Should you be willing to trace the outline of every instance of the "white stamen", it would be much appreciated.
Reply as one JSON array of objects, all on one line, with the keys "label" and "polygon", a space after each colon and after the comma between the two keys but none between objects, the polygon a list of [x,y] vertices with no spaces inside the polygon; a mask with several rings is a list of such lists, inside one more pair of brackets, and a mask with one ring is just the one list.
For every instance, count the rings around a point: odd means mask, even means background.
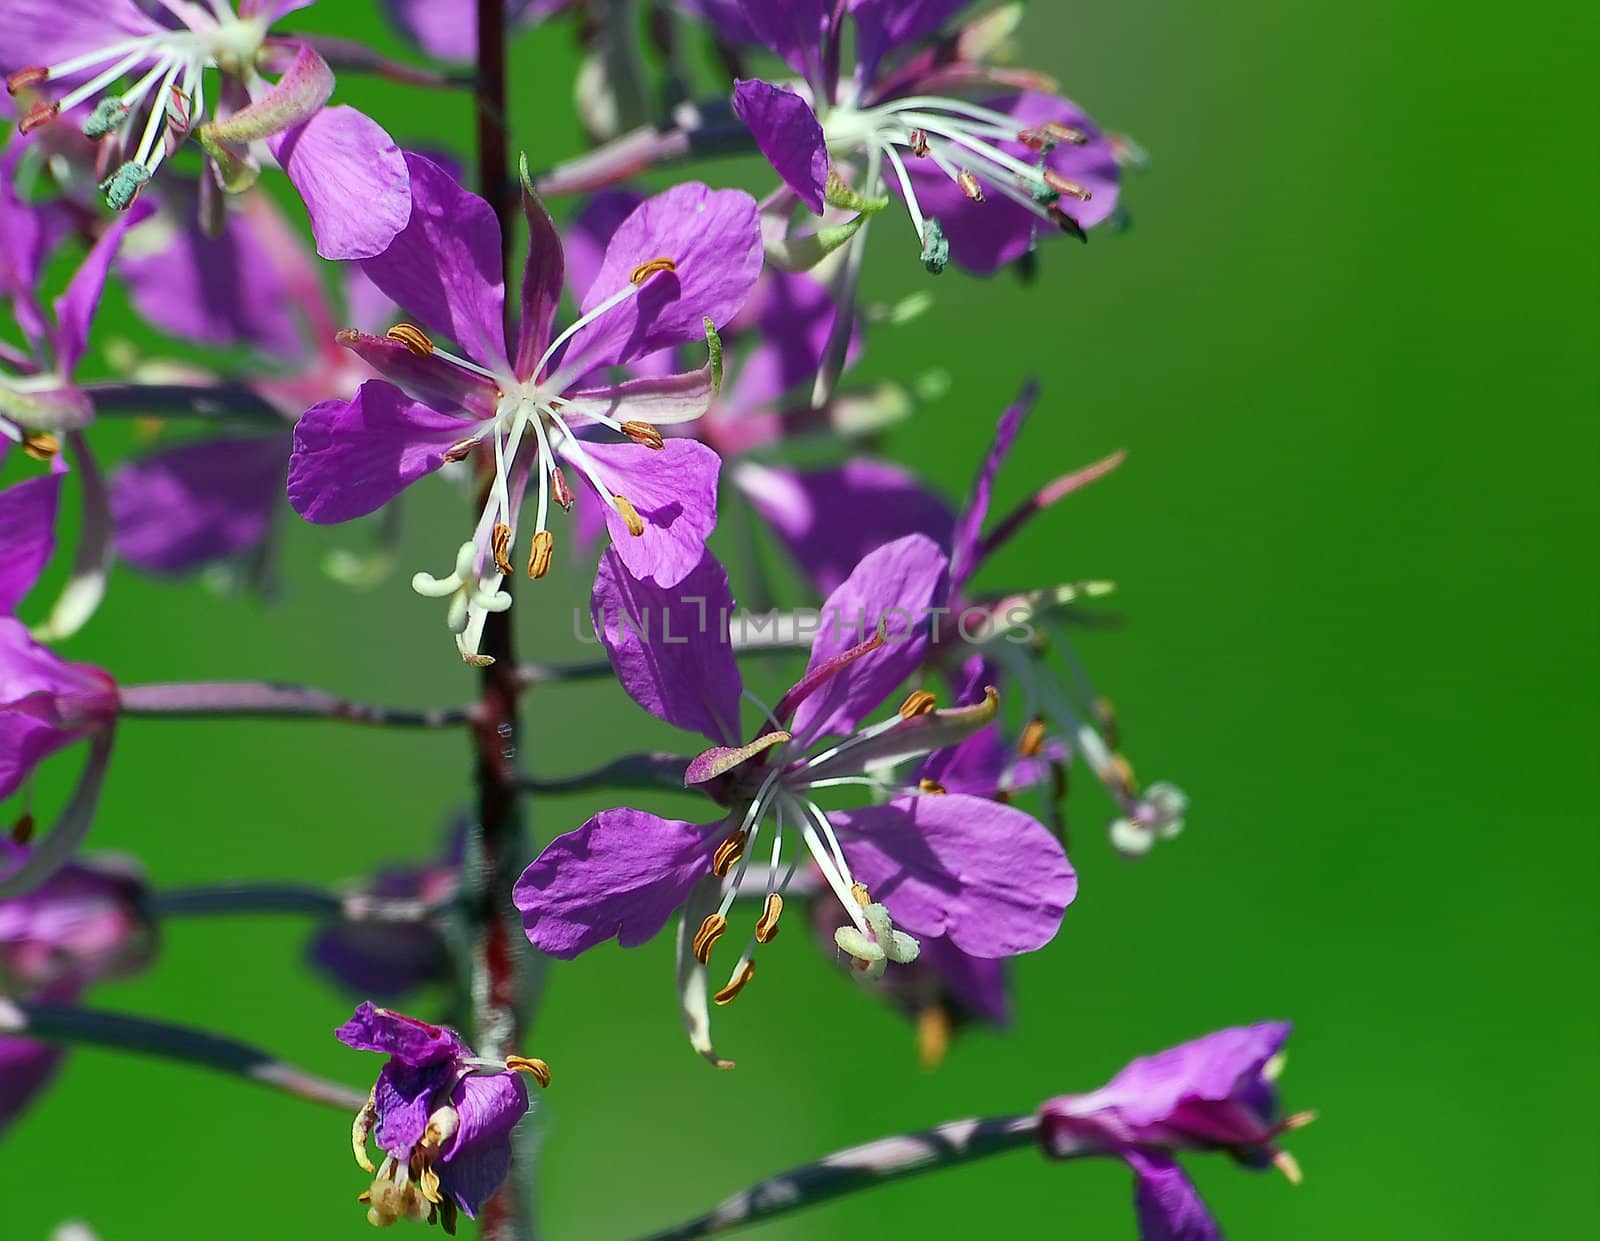
[{"label": "white stamen", "polygon": [[144,52],[135,51],[116,63],[112,67],[76,88],[60,99],[58,105],[59,111],[65,114],[80,103],[98,94],[111,83],[115,81],[144,59]]},{"label": "white stamen", "polygon": [[47,68],[48,79],[57,79],[121,56],[133,49],[141,49],[170,37],[166,31],[125,40],[78,56]]}]

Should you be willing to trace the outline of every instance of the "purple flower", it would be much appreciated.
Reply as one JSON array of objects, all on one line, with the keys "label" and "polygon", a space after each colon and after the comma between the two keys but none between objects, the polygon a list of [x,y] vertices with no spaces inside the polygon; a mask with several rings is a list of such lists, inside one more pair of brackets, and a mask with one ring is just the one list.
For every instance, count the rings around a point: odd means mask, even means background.
[{"label": "purple flower", "polygon": [[[505,1179],[511,1159],[511,1133],[530,1105],[521,1072],[547,1086],[550,1072],[543,1061],[514,1055],[498,1061],[478,1058],[454,1031],[363,1002],[335,1035],[349,1047],[387,1054],[368,1102],[356,1116],[352,1141],[358,1165],[375,1176],[371,1189],[362,1195],[371,1224],[385,1227],[403,1218],[442,1223],[446,1233],[454,1233],[458,1210],[472,1219]],[[366,1150],[370,1136],[385,1154],[380,1166],[373,1166]]]},{"label": "purple flower", "polygon": [[[350,106],[326,106],[335,85],[331,69],[312,48],[291,38],[269,35],[271,24],[311,0],[220,0],[147,6],[132,0],[2,0],[0,24],[7,32],[3,65],[11,94],[49,84],[65,87],[52,100],[37,103],[18,122],[24,134],[62,115],[74,113],[86,137],[102,142],[121,159],[102,186],[110,206],[128,208],[164,161],[192,133],[206,151],[207,174],[230,193],[249,187],[260,173],[255,154],[262,142],[298,190],[311,218],[320,255],[347,260],[380,254],[406,223],[411,205],[402,153],[380,126]],[[221,78],[208,88],[207,75],[215,69]]]},{"label": "purple flower", "polygon": [[[945,41],[931,42],[941,26],[965,5],[965,0],[862,0],[836,5],[820,0],[741,0],[739,6],[751,34],[784,59],[802,80],[795,88],[754,79],[735,83],[733,107],[795,197],[819,215],[827,204],[870,214],[887,189],[901,195],[916,233],[923,263],[936,274],[950,261],[986,273],[1030,250],[1040,223],[1078,235],[1110,216],[1118,193],[1117,150],[1077,105],[1053,93],[1049,80],[1033,74],[992,70],[981,57],[1015,23],[1015,11],[988,15]],[[856,58],[854,73],[841,78],[840,61],[845,14],[854,21]],[[849,160],[862,160],[865,171],[851,171]]]},{"label": "purple flower", "polygon": [[[432,920],[409,922],[352,920],[333,923],[318,933],[309,947],[311,965],[353,992],[397,999],[429,983],[447,980],[451,975],[449,949],[439,928]],[[436,906],[449,899],[456,889],[466,832],[465,822],[453,824],[444,856],[424,864],[400,864],[382,867],[359,890],[360,896],[382,901],[413,900]]]},{"label": "purple flower", "polygon": [[[1180,788],[1160,781],[1140,792],[1128,762],[1117,750],[1117,723],[1109,703],[1095,694],[1073,656],[1059,615],[1064,607],[1110,588],[1096,581],[1068,583],[1044,590],[984,598],[971,591],[971,582],[991,556],[1037,516],[1120,465],[1121,452],[1050,481],[996,523],[989,520],[996,481],[1039,395],[1031,382],[998,420],[995,434],[960,513],[955,517],[916,480],[892,467],[862,461],[813,474],[763,469],[749,495],[797,562],[820,587],[837,579],[840,547],[871,549],[914,514],[944,542],[951,564],[948,592],[936,602],[943,618],[929,655],[961,690],[1010,679],[1021,688],[1027,720],[1048,721],[1062,732],[1123,810],[1109,827],[1112,844],[1123,856],[1140,857],[1158,841],[1181,833],[1188,802]],[[1043,633],[1055,638],[1071,668],[1071,678],[1062,678],[1040,656]],[[1064,767],[1070,754],[1034,751],[1021,759]],[[1035,783],[1044,773],[1034,771],[1026,782]],[[1033,746],[1043,745],[1043,736],[1035,732]]]},{"label": "purple flower", "polygon": [[[72,1003],[90,983],[106,978],[126,976],[148,965],[155,950],[155,930],[144,911],[144,885],[138,872],[122,861],[108,858],[67,865],[26,895],[0,901],[0,976],[9,994],[56,1003]],[[0,1036],[0,1133],[49,1082],[64,1055],[64,1049],[10,1036]],[[26,846],[0,836],[0,879],[20,869],[32,852]]]},{"label": "purple flower", "polygon": [[[617,228],[575,323],[557,335],[552,330],[565,268],[559,236],[539,200],[525,193],[524,208],[532,236],[515,344],[506,345],[499,229],[490,206],[425,159],[408,154],[415,205],[411,223],[382,258],[364,264],[373,282],[423,325],[401,324],[382,337],[347,331],[339,339],[394,382],[370,381],[350,400],[327,400],[306,411],[296,428],[288,491],[296,512],[317,523],[341,522],[373,511],[416,479],[481,447],[494,463],[494,479],[472,538],[459,547],[452,573],[441,579],[422,572],[412,580],[418,594],[449,599],[448,622],[465,657],[475,657],[485,614],[510,606],[500,581],[513,571],[510,559],[523,493],[537,473],[538,497],[528,564],[530,577],[543,577],[552,559],[551,503],[570,508],[575,498],[563,467],[570,467],[603,510],[613,544],[630,573],[670,587],[694,570],[716,518],[717,457],[702,445],[681,439],[664,440],[656,426],[699,418],[715,398],[721,373],[714,325],[734,316],[755,283],[762,261],[755,201],[744,193],[683,184],[644,202]],[[696,339],[709,340],[712,359],[697,371],[611,383],[601,373]],[[460,354],[438,345],[427,333],[453,342]]]},{"label": "purple flower", "polygon": [[1211,1241],[1222,1234],[1174,1156],[1179,1151],[1225,1151],[1247,1167],[1277,1166],[1296,1184],[1301,1174],[1293,1157],[1275,1147],[1276,1136],[1314,1120],[1314,1112],[1280,1118],[1275,1081],[1282,1062],[1282,1048],[1291,1030],[1288,1023],[1270,1022],[1221,1030],[1155,1055],[1134,1060],[1098,1091],[1049,1099],[1039,1109],[1041,1145],[1049,1156],[1060,1158],[1110,1154],[1124,1159],[1135,1172],[1135,1202],[1144,1241]]},{"label": "purple flower", "polygon": [[[787,880],[806,857],[819,868],[843,913],[834,940],[867,978],[917,957],[917,937],[945,936],[968,953],[990,959],[1038,949],[1052,938],[1077,885],[1061,844],[1021,810],[959,794],[924,796],[902,790],[884,773],[893,765],[961,740],[994,719],[998,699],[991,693],[979,705],[936,711],[933,696],[918,690],[882,723],[862,724],[923,661],[928,643],[927,608],[943,590],[948,562],[930,539],[913,534],[869,554],[823,606],[805,675],[771,709],[761,707],[766,725],[749,743],[740,744],[739,707],[747,693],[722,630],[734,606],[724,570],[710,555],[672,591],[629,578],[613,551],[603,558],[592,605],[596,625],[625,690],[656,717],[705,736],[715,744],[690,763],[683,780],[718,802],[721,816],[707,824],[669,820],[632,808],[606,810],[550,844],[520,877],[513,894],[531,942],[550,954],[568,958],[615,936],[626,947],[648,941],[678,907],[686,906],[680,937],[694,959],[681,962],[680,989],[703,998],[705,967],[771,819],[770,887],[754,935],[714,999],[726,1004],[750,981],[754,946],[776,935]],[[879,788],[886,802],[826,813],[815,799],[817,791],[842,786]],[[690,1024],[696,1048],[714,1059],[708,1042]],[[801,841],[781,874],[785,841]]]},{"label": "purple flower", "polygon": [[64,865],[87,832],[110,756],[112,730],[119,706],[118,690],[109,675],[96,667],[63,660],[36,641],[12,613],[31,588],[51,554],[62,470],[56,469],[46,476],[25,480],[0,492],[0,800],[19,790],[39,763],[60,749],[86,738],[92,741],[89,761],[57,826],[39,848],[0,879],[0,900],[28,891]]}]

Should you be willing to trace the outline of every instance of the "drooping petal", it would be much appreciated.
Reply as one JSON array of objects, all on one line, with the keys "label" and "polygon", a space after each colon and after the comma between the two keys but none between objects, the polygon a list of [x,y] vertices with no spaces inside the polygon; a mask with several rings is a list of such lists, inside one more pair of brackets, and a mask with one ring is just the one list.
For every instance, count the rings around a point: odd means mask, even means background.
[{"label": "drooping petal", "polygon": [[783,59],[815,88],[823,86],[822,49],[831,26],[829,10],[835,6],[827,0],[738,0],[745,24],[754,37]]},{"label": "drooping petal", "polygon": [[566,960],[615,936],[623,947],[640,946],[655,935],[684,900],[698,879],[709,871],[711,854],[721,839],[721,825],[670,820],[628,807],[602,811],[576,830],[554,839],[518,879],[512,894],[530,941],[544,952]]},{"label": "drooping petal", "polygon": [[795,91],[757,79],[736,80],[733,96],[733,109],[751,132],[758,147],[777,173],[815,214],[823,214],[829,159],[823,129],[810,105]]},{"label": "drooping petal", "polygon": [[93,616],[104,596],[114,556],[114,535],[108,485],[85,436],[77,430],[68,435],[67,447],[77,474],[79,499],[78,534],[68,575],[47,617],[33,627],[33,637],[46,642],[62,641],[76,633]]},{"label": "drooping petal", "polygon": [[695,568],[670,589],[630,575],[615,547],[601,557],[590,608],[594,629],[603,641],[619,680],[629,696],[656,717],[709,738],[714,743],[733,743],[739,735],[739,709],[743,683],[724,627],[734,605],[725,569],[708,551]]},{"label": "drooping petal", "polygon": [[243,145],[272,137],[309,121],[328,100],[334,87],[334,75],[325,60],[308,45],[300,44],[294,60],[275,83],[257,92],[251,102],[208,126],[207,131],[216,142]]},{"label": "drooping petal", "polygon": [[[387,251],[407,227],[416,203],[409,193],[408,159],[381,126],[353,107],[342,105],[322,108],[306,122],[268,139],[269,149],[299,193],[310,217],[318,255],[330,260],[371,260]],[[498,231],[493,244],[498,250]]]},{"label": "drooping petal", "polygon": [[696,882],[688,897],[680,918],[677,935],[675,973],[680,1005],[680,1012],[692,1049],[718,1069],[732,1069],[735,1063],[720,1057],[711,1041],[707,965],[700,961],[693,948],[696,933],[706,917],[717,911],[722,893],[722,882],[716,875],[707,873]]},{"label": "drooping petal", "polygon": [[1188,1176],[1171,1156],[1154,1150],[1129,1147],[1120,1153],[1135,1174],[1134,1203],[1139,1226],[1140,1241],[1223,1241],[1220,1228]]},{"label": "drooping petal", "polygon": [[572,416],[596,422],[603,417],[617,421],[638,420],[657,426],[679,424],[700,419],[711,407],[718,395],[717,379],[712,364],[695,371],[629,379],[613,385],[573,392],[567,397],[561,411],[564,418]]},{"label": "drooping petal", "polygon": [[946,935],[956,947],[977,957],[994,958],[1035,950],[1052,940],[1077,889],[1076,877],[1057,839],[1032,817],[1010,806],[958,794],[907,797],[829,816],[855,874],[890,911],[897,926],[917,937]]},{"label": "drooping petal", "polygon": [[450,446],[473,432],[473,424],[412,400],[387,382],[373,380],[363,384],[351,401],[329,400],[308,409],[296,425],[286,488],[291,505],[300,516],[320,524],[340,523],[375,511],[416,479],[441,467]]},{"label": "drooping petal", "polygon": [[1153,1125],[1165,1121],[1187,1103],[1226,1101],[1254,1092],[1266,1063],[1280,1052],[1292,1029],[1287,1022],[1265,1022],[1220,1030],[1156,1054],[1133,1060],[1100,1090],[1079,1098],[1087,1109],[1115,1108],[1130,1125]]},{"label": "drooping petal", "polygon": [[447,362],[435,353],[418,355],[400,341],[386,336],[375,336],[352,329],[337,333],[337,342],[358,356],[383,377],[414,397],[441,410],[458,410],[462,415],[486,420],[494,416],[500,395],[497,386],[485,378]]},{"label": "drooping petal", "polygon": [[1015,439],[1038,397],[1038,384],[1031,380],[1025,383],[1016,400],[1000,416],[993,439],[975,480],[968,500],[956,522],[951,542],[951,594],[958,597],[977,567],[983,531],[992,497],[993,485],[1013,446]]},{"label": "drooping petal", "polygon": [[[111,756],[113,731],[108,725],[93,734],[87,758],[74,790],[48,835],[36,845],[24,863],[0,881],[0,900],[8,900],[38,887],[68,864],[90,830]],[[4,733],[12,715],[0,708],[0,756],[8,752],[12,739]],[[0,787],[6,779],[6,769],[0,766]],[[7,796],[12,789],[5,789],[0,796]],[[15,622],[0,621],[1,626]]]},{"label": "drooping petal", "polygon": [[191,442],[157,452],[120,466],[112,479],[111,498],[117,553],[124,559],[152,573],[178,574],[240,553],[259,544],[266,537],[272,516],[281,499],[292,440],[288,434]]},{"label": "drooping petal", "polygon": [[529,249],[525,263],[521,293],[521,308],[514,365],[517,376],[529,376],[552,337],[552,323],[561,298],[565,277],[564,254],[560,235],[542,201],[525,186],[522,195],[523,212],[529,229]]},{"label": "drooping petal", "polygon": [[[642,534],[632,535],[624,516],[607,506],[603,511],[612,543],[630,574],[664,587],[676,586],[700,564],[707,540],[715,527],[717,486],[721,460],[712,450],[694,440],[669,438],[660,451],[632,443],[585,442],[583,450],[594,463],[601,478],[614,494],[627,498],[644,524]],[[588,487],[587,475],[578,473]]]},{"label": "drooping petal", "polygon": [[492,370],[508,365],[504,345],[504,287],[501,275],[501,232],[489,203],[461,187],[443,168],[423,157],[406,152],[412,202],[410,220],[384,253],[363,263],[363,272],[392,300],[428,330],[456,343],[474,360]]},{"label": "drooping petal", "polygon": [[805,473],[743,461],[734,470],[734,480],[766,520],[819,592],[832,593],[866,554],[887,543],[919,531],[943,546],[948,542],[953,519],[948,507],[908,472],[889,463],[860,458],[834,468]]},{"label": "drooping petal", "polygon": [[507,1073],[490,1075],[470,1074],[459,1082],[449,1098],[458,1113],[458,1129],[444,1148],[437,1168],[441,1191],[451,1196],[467,1216],[472,1219],[505,1179],[511,1164],[511,1132],[529,1108],[527,1089],[520,1073]]},{"label": "drooping petal", "polygon": [[0,492],[0,615],[10,615],[31,589],[54,550],[54,528],[59,505],[62,471],[54,470],[47,474],[19,482]]},{"label": "drooping petal", "polygon": [[823,735],[852,733],[865,716],[883,704],[888,695],[920,665],[929,640],[930,609],[944,598],[947,561],[939,547],[924,534],[911,534],[886,544],[863,557],[849,577],[829,595],[820,612],[820,627],[814,639],[808,669],[815,669],[859,642],[884,622],[888,637],[880,648],[851,662],[804,701],[796,713],[793,730],[804,745]]},{"label": "drooping petal", "polygon": [[[617,227],[593,285],[582,299],[581,311],[587,314],[640,278],[639,291],[576,333],[560,363],[561,374],[575,379],[601,366],[618,365],[672,346],[705,339],[705,319],[720,327],[741,308],[760,274],[763,260],[756,200],[739,190],[712,190],[700,183],[684,183],[646,200]],[[670,259],[674,269],[645,274],[640,268],[658,259]]]},{"label": "drooping petal", "polygon": [[409,1016],[364,1001],[357,1006],[351,1018],[335,1031],[335,1037],[350,1047],[391,1056],[409,1065],[418,1066],[463,1058],[471,1054],[459,1036],[452,1029],[432,1025]]}]

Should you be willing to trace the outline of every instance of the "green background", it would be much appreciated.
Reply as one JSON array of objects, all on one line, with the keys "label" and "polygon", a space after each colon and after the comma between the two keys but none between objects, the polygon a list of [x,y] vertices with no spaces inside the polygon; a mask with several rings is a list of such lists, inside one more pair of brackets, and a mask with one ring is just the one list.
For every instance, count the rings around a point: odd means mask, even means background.
[{"label": "green background", "polygon": [[[1127,189],[1132,232],[1046,247],[1038,286],[946,273],[929,316],[880,340],[863,373],[887,379],[948,369],[949,390],[891,436],[890,449],[954,495],[966,485],[999,411],[1026,374],[1042,378],[1045,396],[999,489],[1004,506],[1053,473],[1125,445],[1128,466],[1041,520],[988,571],[984,586],[1111,576],[1123,628],[1085,632],[1078,649],[1122,714],[1126,748],[1144,777],[1178,780],[1194,799],[1187,832],[1138,865],[1116,859],[1098,828],[1109,806],[1081,777],[1072,803],[1081,894],[1055,944],[1018,964],[1018,1026],[961,1038],[937,1073],[917,1067],[910,1027],[853,989],[797,934],[778,940],[756,986],[717,1019],[718,1042],[740,1068],[715,1074],[683,1046],[671,991],[671,939],[555,965],[530,1051],[552,1062],[556,1084],[541,1100],[540,1213],[551,1238],[623,1238],[696,1212],[761,1176],[845,1144],[958,1116],[1027,1110],[1049,1094],[1094,1087],[1129,1058],[1234,1022],[1293,1017],[1286,1100],[1322,1118],[1291,1138],[1306,1184],[1244,1173],[1217,1158],[1187,1162],[1234,1238],[1569,1238],[1597,1233],[1594,729],[1594,106],[1576,8],[1246,2],[1206,5],[1033,5],[1025,53],[1105,122],[1136,135],[1155,160]],[[100,1051],[82,1051],[5,1142],[3,1235],[31,1239],[76,1216],[107,1238],[366,1237],[342,1116],[239,1082]],[[125,727],[92,844],[138,853],[159,885],[247,877],[350,878],[379,860],[425,856],[467,786],[463,741],[312,725],[132,723]],[[137,680],[274,676],[400,704],[459,702],[474,692],[437,622],[405,585],[414,567],[442,570],[463,528],[458,499],[441,486],[412,508],[402,572],[366,595],[331,587],[316,570],[328,547],[360,545],[362,533],[287,528],[288,592],[275,608],[118,574],[108,604],[68,651]],[[173,922],[153,970],[95,993],[106,1005],[214,1027],[354,1085],[377,1067],[330,1038],[351,1003],[300,967],[306,925],[287,917]],[[1052,1166],[1026,1152],[840,1202],[750,1233],[760,1237],[1132,1237],[1129,1175],[1111,1162]],[[529,764],[556,776],[669,738],[611,687],[538,691],[526,709]],[[564,24],[516,42],[514,137],[541,164],[577,152],[571,35]],[[466,103],[343,76],[339,89],[410,144],[470,141]],[[578,657],[567,618],[583,587],[576,574],[518,603],[522,650],[535,659]],[[928,286],[901,220],[875,236],[868,287],[883,300]],[[400,48],[365,0],[328,0],[295,21]],[[542,799],[532,825],[546,839],[611,799]],[[761,166],[742,161],[700,175],[760,187]],[[115,304],[101,339],[142,333]]]}]

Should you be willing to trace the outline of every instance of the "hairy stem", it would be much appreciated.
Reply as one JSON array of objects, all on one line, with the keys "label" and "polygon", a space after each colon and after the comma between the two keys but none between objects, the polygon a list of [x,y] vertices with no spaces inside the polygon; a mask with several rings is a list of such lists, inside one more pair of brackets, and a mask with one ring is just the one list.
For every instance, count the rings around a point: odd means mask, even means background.
[{"label": "hairy stem", "polygon": [[399,709],[354,702],[314,688],[262,682],[190,682],[119,686],[120,712],[123,716],[180,718],[255,717],[315,718],[386,727],[432,729],[459,727],[473,721],[478,708]]},{"label": "hairy stem", "polygon": [[840,1151],[769,1178],[729,1198],[709,1212],[671,1228],[650,1234],[646,1241],[689,1241],[757,1223],[841,1196],[897,1180],[1029,1146],[1036,1140],[1039,1119],[1035,1115],[951,1121],[920,1132],[883,1138]]},{"label": "hairy stem", "polygon": [[0,1032],[48,1041],[92,1045],[155,1056],[239,1076],[301,1098],[354,1112],[365,1102],[365,1093],[305,1072],[243,1042],[209,1032],[123,1014],[86,1009],[72,1005],[37,1003],[0,999]]}]

